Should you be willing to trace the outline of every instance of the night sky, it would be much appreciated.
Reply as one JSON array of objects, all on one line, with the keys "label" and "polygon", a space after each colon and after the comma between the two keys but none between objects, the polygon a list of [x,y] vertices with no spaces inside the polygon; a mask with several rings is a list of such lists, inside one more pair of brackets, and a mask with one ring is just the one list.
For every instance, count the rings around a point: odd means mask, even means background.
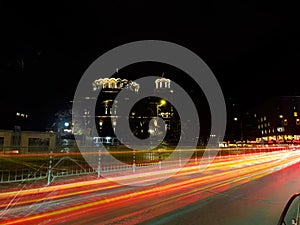
[{"label": "night sky", "polygon": [[185,1],[118,1],[98,1],[104,3],[90,4],[85,2],[77,3],[73,1],[58,4],[38,2],[31,6],[26,2],[15,4],[1,4],[0,11],[1,30],[0,45],[0,69],[1,77],[0,100],[0,129],[12,129],[8,118],[17,111],[29,113],[34,119],[32,129],[40,130],[44,129],[52,115],[59,110],[66,108],[68,103],[72,98],[78,82],[84,72],[93,61],[110,49],[129,42],[148,39],[154,39],[174,42],[188,48],[202,58],[215,74],[222,88],[225,98],[234,97],[243,99],[251,104],[268,96],[299,94],[300,75],[299,71],[300,47],[299,15],[297,6],[283,2],[270,4],[251,1],[238,1],[229,3],[225,1],[200,1],[192,4]]}]

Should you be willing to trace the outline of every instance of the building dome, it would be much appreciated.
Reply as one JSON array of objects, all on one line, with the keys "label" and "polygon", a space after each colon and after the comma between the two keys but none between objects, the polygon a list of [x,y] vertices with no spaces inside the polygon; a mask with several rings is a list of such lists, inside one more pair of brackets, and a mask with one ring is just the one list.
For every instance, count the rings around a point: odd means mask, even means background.
[{"label": "building dome", "polygon": [[99,78],[92,83],[94,92],[95,91],[101,89],[115,89],[119,90],[125,88],[137,93],[139,89],[139,84],[133,81],[128,81],[127,79],[115,78]]},{"label": "building dome", "polygon": [[170,88],[170,86],[171,80],[166,78],[162,78],[164,77],[160,78],[159,78],[155,80],[156,88]]}]

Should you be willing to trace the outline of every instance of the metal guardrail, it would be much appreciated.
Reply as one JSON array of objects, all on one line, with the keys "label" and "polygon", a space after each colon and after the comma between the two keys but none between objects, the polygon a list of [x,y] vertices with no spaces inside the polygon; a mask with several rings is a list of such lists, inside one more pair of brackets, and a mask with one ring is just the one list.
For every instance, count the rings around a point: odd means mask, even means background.
[{"label": "metal guardrail", "polygon": [[5,183],[22,182],[34,180],[38,180],[45,179],[47,176],[47,171],[32,171],[24,169],[21,169],[17,170],[0,170],[0,183]]},{"label": "metal guardrail", "polygon": [[[61,152],[58,148],[56,152],[48,152],[20,154],[18,153],[0,154],[0,184],[19,182],[24,182],[38,180],[46,180],[48,185],[56,178],[92,174],[97,174],[100,178],[101,173],[128,170],[135,172],[136,169],[151,165],[161,166],[161,162],[173,152],[173,150],[158,150],[140,151],[112,150],[109,154],[114,156],[117,159],[125,163],[122,164],[116,164],[112,161],[106,160],[105,156],[109,153],[95,152],[91,152],[92,157],[98,157],[98,165],[90,166],[80,152]],[[280,146],[282,147],[266,148],[262,147],[258,148],[236,148],[196,149],[179,150],[174,159],[179,166],[181,166],[181,151],[193,151],[193,155],[191,160],[198,161],[202,158],[204,151],[213,152],[211,155],[217,155],[218,157],[222,157],[226,155],[236,156],[243,154],[247,156],[246,154],[278,151],[291,149],[291,146]],[[211,157],[209,153],[207,157]]]}]

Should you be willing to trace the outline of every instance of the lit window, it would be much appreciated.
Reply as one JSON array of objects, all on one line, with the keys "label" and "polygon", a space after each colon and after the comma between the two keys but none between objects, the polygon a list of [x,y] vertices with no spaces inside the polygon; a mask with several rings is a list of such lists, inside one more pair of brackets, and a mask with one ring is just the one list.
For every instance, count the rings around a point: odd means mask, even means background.
[{"label": "lit window", "polygon": [[260,129],[260,125],[258,125],[258,129]]},{"label": "lit window", "polygon": [[236,117],[234,117],[234,121],[237,121],[239,119]]},{"label": "lit window", "polygon": [[294,112],[294,117],[297,117],[298,115],[298,113],[296,112]]},{"label": "lit window", "polygon": [[283,118],[283,115],[279,115],[279,118]]},{"label": "lit window", "polygon": [[263,122],[263,117],[261,117],[261,122]]},{"label": "lit window", "polygon": [[270,126],[270,122],[268,122],[268,126]]},{"label": "lit window", "polygon": [[264,134],[264,131],[262,129],[262,134]]},{"label": "lit window", "polygon": [[256,114],[254,114],[255,119],[256,118]]},{"label": "lit window", "polygon": [[264,116],[264,121],[266,121],[266,116]]}]

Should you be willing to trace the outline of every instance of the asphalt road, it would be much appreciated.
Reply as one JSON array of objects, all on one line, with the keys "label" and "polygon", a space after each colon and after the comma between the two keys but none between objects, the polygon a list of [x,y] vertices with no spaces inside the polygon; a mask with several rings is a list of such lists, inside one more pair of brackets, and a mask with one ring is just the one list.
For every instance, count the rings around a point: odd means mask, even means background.
[{"label": "asphalt road", "polygon": [[300,191],[300,162],[293,165],[263,177],[232,188],[223,192],[216,190],[214,192],[215,194],[205,200],[199,201],[150,220],[143,223],[145,225],[153,224],[178,225],[186,224],[191,225],[195,224],[232,225],[277,225],[281,213],[286,203],[292,194]]}]

